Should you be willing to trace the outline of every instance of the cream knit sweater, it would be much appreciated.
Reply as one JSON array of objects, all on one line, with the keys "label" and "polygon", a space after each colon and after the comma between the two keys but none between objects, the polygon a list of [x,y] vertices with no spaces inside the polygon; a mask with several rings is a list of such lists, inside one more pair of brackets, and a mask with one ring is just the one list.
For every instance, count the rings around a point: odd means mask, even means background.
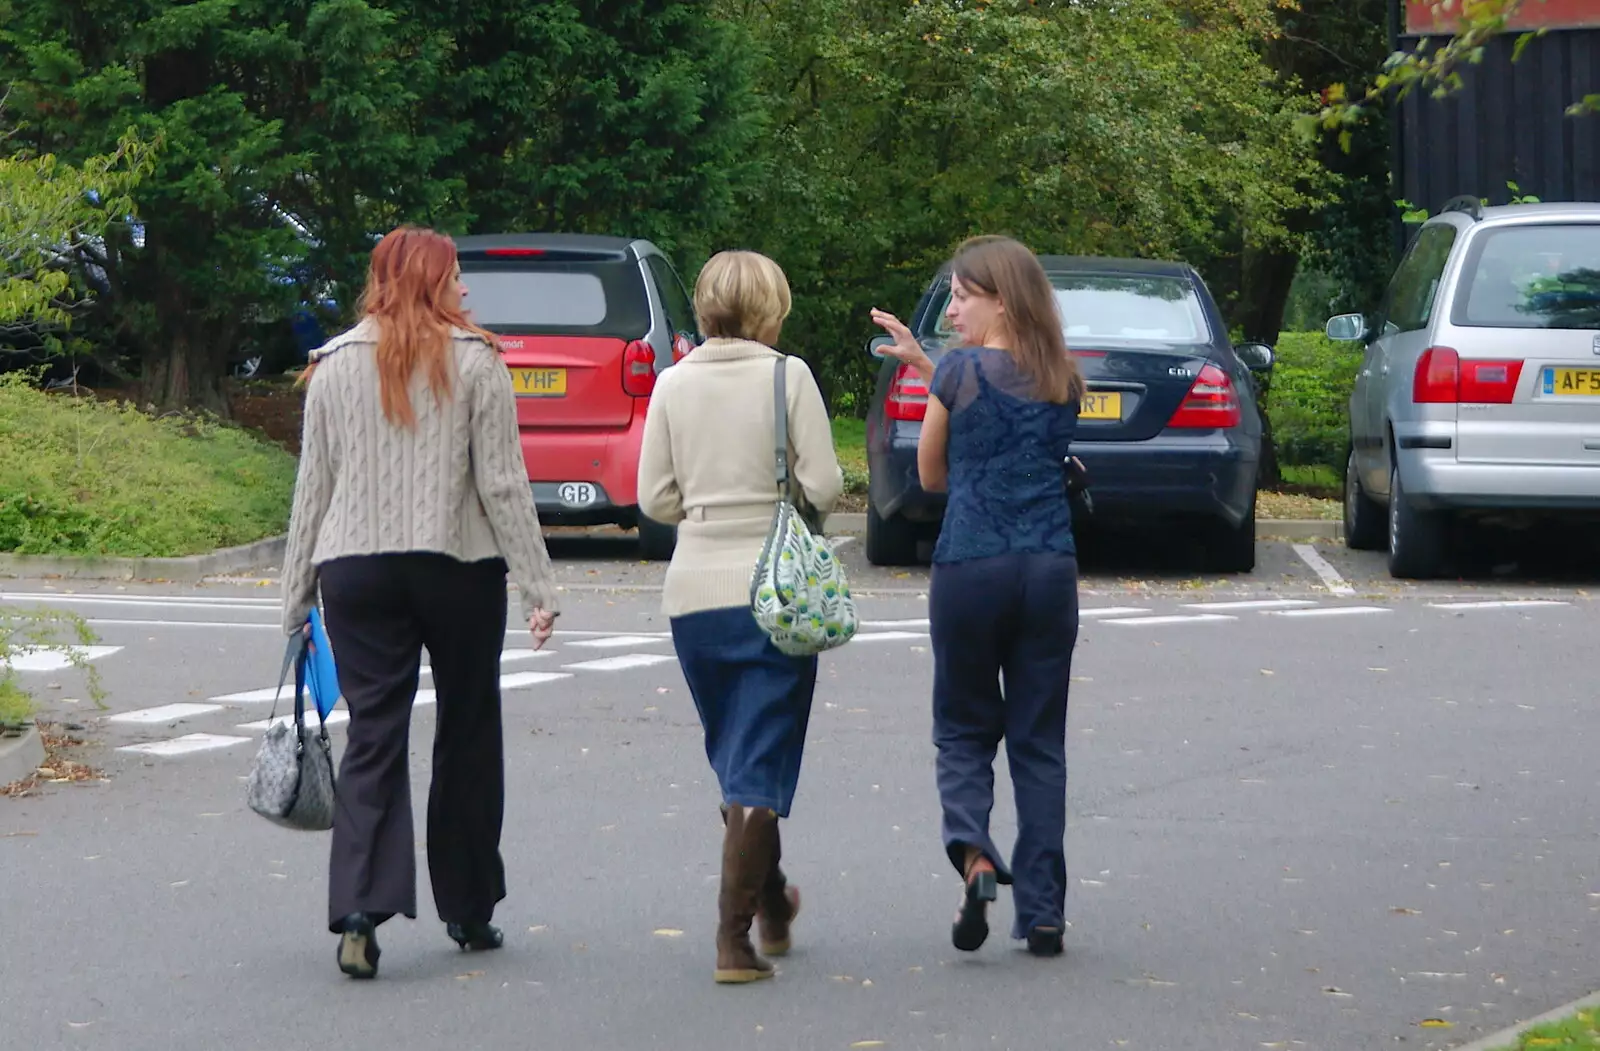
[{"label": "cream knit sweater", "polygon": [[480,337],[455,329],[451,349],[455,379],[451,396],[438,405],[422,373],[413,378],[411,398],[417,417],[414,430],[394,426],[383,416],[375,354],[379,325],[370,317],[311,354],[317,365],[306,395],[301,453],[283,572],[283,627],[287,635],[303,626],[316,598],[318,565],[345,556],[435,551],[465,562],[504,557],[528,617],[534,608],[557,611],[555,587],[521,451],[512,381],[501,356]]},{"label": "cream knit sweater", "polygon": [[[648,410],[638,475],[639,504],[644,513],[658,522],[679,524],[677,546],[664,581],[663,610],[668,616],[749,605],[751,580],[778,498],[774,456],[775,423],[773,381],[778,352],[756,342],[712,338],[660,375]],[[803,500],[825,516],[842,493],[842,476],[833,445],[829,420],[815,379],[803,360],[789,356],[786,368],[791,478]]]}]

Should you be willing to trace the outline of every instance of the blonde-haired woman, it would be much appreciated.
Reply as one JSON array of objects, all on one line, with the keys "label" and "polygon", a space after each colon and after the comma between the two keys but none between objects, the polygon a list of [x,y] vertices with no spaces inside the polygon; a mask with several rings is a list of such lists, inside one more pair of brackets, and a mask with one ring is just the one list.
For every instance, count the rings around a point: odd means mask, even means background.
[{"label": "blonde-haired woman", "polygon": [[723,795],[724,836],[714,979],[727,984],[770,977],[773,966],[750,944],[750,925],[758,919],[761,950],[767,957],[787,952],[800,897],[781,872],[778,820],[790,814],[817,674],[817,658],[793,658],[778,652],[750,613],[750,582],[779,498],[774,452],[776,413],[774,382],[777,367],[785,371],[790,464],[796,501],[816,517],[827,515],[843,489],[822,394],[805,362],[773,350],[792,303],[786,277],[774,261],[753,252],[723,252],[708,261],[695,284],[694,309],[705,342],[661,376],[654,393],[643,440],[638,486],[642,511],[654,520],[679,524],[677,547],[666,575],[662,607],[670,619],[675,648],[705,731],[706,751]]},{"label": "blonde-haired woman", "polygon": [[499,849],[504,801],[499,668],[507,621],[507,572],[516,583],[536,648],[549,639],[557,611],[552,575],[521,453],[511,379],[492,335],[467,320],[454,244],[441,233],[405,226],[385,236],[372,253],[360,324],[313,353],[283,582],[284,631],[303,631],[319,587],[350,720],[340,770],[330,861],[329,928],[340,936],[338,964],[354,978],[374,978],[379,956],[375,928],[396,914],[416,918],[415,838],[411,808],[408,736],[423,647],[429,654],[437,702],[426,846],[435,902],[449,937],[465,949],[498,949],[503,935],[489,920],[507,888]]}]

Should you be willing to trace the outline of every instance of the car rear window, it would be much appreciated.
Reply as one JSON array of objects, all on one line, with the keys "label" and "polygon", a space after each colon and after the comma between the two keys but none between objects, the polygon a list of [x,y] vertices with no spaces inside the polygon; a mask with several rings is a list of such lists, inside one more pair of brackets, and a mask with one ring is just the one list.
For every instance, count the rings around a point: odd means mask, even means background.
[{"label": "car rear window", "polygon": [[[1055,273],[1050,275],[1067,342],[1090,340],[1152,341],[1179,343],[1197,343],[1209,340],[1209,330],[1203,309],[1192,283],[1183,278],[1154,275],[1112,275]],[[937,334],[947,337],[952,334],[943,312],[950,298],[946,292],[937,317]]]},{"label": "car rear window", "polygon": [[1541,224],[1484,230],[1473,241],[1466,258],[1451,318],[1454,325],[1465,327],[1581,329],[1600,329],[1600,224]]},{"label": "car rear window", "polygon": [[461,276],[469,291],[464,305],[478,324],[495,331],[533,334],[601,335],[627,339],[640,338],[649,330],[649,309],[638,264],[627,260],[576,263],[478,262],[463,259]]}]

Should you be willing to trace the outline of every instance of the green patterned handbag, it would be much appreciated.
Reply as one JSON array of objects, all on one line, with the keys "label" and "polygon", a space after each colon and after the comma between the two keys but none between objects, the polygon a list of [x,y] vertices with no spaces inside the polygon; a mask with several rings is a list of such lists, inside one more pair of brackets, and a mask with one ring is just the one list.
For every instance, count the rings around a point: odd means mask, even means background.
[{"label": "green patterned handbag", "polygon": [[775,441],[777,482],[780,496],[769,533],[751,582],[751,605],[754,618],[780,651],[795,657],[811,656],[847,643],[857,631],[857,614],[842,567],[822,534],[820,522],[808,523],[792,497],[788,458],[788,429],[786,387],[786,357],[779,356],[775,370]]}]

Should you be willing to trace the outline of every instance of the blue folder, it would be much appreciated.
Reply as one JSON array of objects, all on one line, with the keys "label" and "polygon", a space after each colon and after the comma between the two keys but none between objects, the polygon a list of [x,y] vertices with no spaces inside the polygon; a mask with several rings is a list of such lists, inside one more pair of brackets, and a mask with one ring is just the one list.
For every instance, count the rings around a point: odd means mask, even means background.
[{"label": "blue folder", "polygon": [[313,608],[310,619],[312,649],[306,663],[307,689],[322,719],[326,719],[337,703],[341,695],[333,653],[319,610]]}]

